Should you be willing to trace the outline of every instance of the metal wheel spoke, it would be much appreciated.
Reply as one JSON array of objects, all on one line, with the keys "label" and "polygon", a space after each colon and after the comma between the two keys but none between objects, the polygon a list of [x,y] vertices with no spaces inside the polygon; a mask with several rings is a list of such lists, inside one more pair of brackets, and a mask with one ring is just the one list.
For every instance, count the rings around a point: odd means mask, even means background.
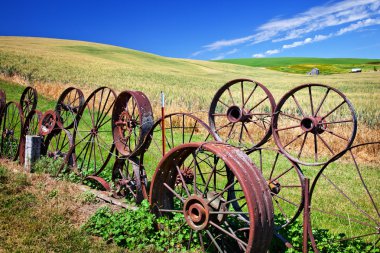
[{"label": "metal wheel spoke", "polygon": [[182,187],[184,188],[186,192],[188,197],[191,195],[189,190],[184,179],[179,167],[177,165],[176,167],[177,171],[182,183]]},{"label": "metal wheel spoke", "polygon": [[250,113],[255,109],[266,100],[270,98],[267,96],[263,99],[249,110],[249,114]]},{"label": "metal wheel spoke", "polygon": [[371,216],[366,212],[360,208],[358,204],[354,201],[340,188],[334,183],[333,184],[332,180],[322,173],[321,176],[323,176],[338,192],[352,204],[352,206],[368,218],[373,221],[378,225],[380,225],[378,221],[376,221],[376,219]]},{"label": "metal wheel spoke", "polygon": [[169,186],[168,184],[164,183],[163,184],[169,191],[173,193],[174,197],[175,195],[183,204],[185,201],[183,197],[182,197]]},{"label": "metal wheel spoke", "polygon": [[298,109],[303,116],[304,118],[305,116],[305,114],[300,106],[300,105],[294,94],[291,95],[291,96],[296,104]]},{"label": "metal wheel spoke", "polygon": [[322,142],[328,149],[332,154],[333,155],[335,155],[334,151],[332,149],[326,142],[322,137],[320,134],[316,133],[316,134]]},{"label": "metal wheel spoke", "polygon": [[345,101],[344,99],[341,103],[328,113],[324,116],[323,115],[322,120],[326,118],[334,112],[344,104],[347,102]]}]

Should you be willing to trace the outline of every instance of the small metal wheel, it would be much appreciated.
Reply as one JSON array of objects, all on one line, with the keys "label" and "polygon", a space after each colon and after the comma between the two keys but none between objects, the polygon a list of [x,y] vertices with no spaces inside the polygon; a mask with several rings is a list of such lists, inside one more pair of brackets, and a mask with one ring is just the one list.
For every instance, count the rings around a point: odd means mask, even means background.
[{"label": "small metal wheel", "polygon": [[134,157],[118,157],[115,161],[112,174],[112,180],[115,186],[115,197],[124,197],[129,199],[133,199],[137,203],[141,203],[141,201],[148,198],[147,189],[147,179],[145,173],[145,171],[140,169],[140,162],[138,158]]},{"label": "small metal wheel", "polygon": [[3,108],[5,108],[6,104],[6,95],[5,91],[0,89],[0,115]]},{"label": "small metal wheel", "polygon": [[12,102],[8,102],[2,112],[1,123],[1,138],[0,153],[2,157],[14,160],[17,160],[19,152],[19,147],[22,129],[24,122],[24,118],[21,107],[18,103]]},{"label": "small metal wheel", "polygon": [[36,89],[32,87],[29,86],[25,88],[21,96],[20,101],[20,106],[21,106],[24,117],[25,118],[26,118],[30,111],[36,109],[37,105],[38,97]]},{"label": "small metal wheel", "polygon": [[152,108],[149,100],[144,93],[137,91],[125,91],[120,93],[115,102],[112,113],[113,129],[112,129],[115,146],[119,153],[123,156],[136,156],[140,154],[144,143],[145,137],[154,124],[153,117]]},{"label": "small metal wheel", "polygon": [[[98,175],[107,165],[114,151],[114,145],[112,135],[112,127],[113,129],[111,114],[116,98],[116,94],[112,89],[105,87],[100,87],[92,92],[85,102],[81,110],[77,116],[77,128],[74,132],[73,137],[75,147],[74,150],[76,157],[76,171],[84,178],[90,175]],[[112,165],[110,165],[110,170],[112,170]]]},{"label": "small metal wheel", "polygon": [[278,230],[292,223],[299,216],[303,209],[304,203],[304,177],[298,165],[290,160],[279,151],[277,149],[265,148],[258,148],[249,152],[248,155],[265,178],[273,200],[276,225]]},{"label": "small metal wheel", "polygon": [[55,111],[58,119],[57,124],[62,128],[68,129],[72,128],[76,126],[76,121],[77,115],[83,105],[85,101],[84,96],[81,90],[73,87],[69,87],[63,91],[59,98],[55,108]]},{"label": "small metal wheel", "polygon": [[45,136],[51,133],[56,126],[56,115],[55,111],[51,110],[47,110],[42,116],[41,120],[39,121],[39,125],[38,127],[39,131],[39,135],[44,136]]},{"label": "small metal wheel", "polygon": [[57,175],[62,171],[64,171],[66,166],[69,168],[75,166],[75,155],[72,151],[74,147],[73,139],[71,134],[67,129],[56,128],[48,134],[45,138],[41,154],[50,158],[59,161],[56,163],[59,163],[57,172],[53,172]]},{"label": "small metal wheel", "polygon": [[[199,246],[199,250],[207,252],[267,252],[273,234],[273,206],[269,190],[264,179],[259,171],[242,151],[226,144],[213,142],[214,143],[189,143],[178,146],[169,151],[160,162],[153,177],[150,192],[150,202],[153,212],[158,216],[174,217],[180,221],[179,228],[189,227],[191,232],[187,242],[187,249]],[[184,176],[181,171],[188,171]],[[235,210],[238,205],[240,210]]]},{"label": "small metal wheel", "polygon": [[237,79],[229,82],[220,88],[215,95],[212,101],[209,112],[209,123],[212,130],[218,135],[218,139],[226,142],[234,146],[241,148],[245,151],[262,145],[268,140],[271,135],[271,119],[275,106],[275,101],[272,95],[265,86],[255,81],[247,79]]},{"label": "small metal wheel", "polygon": [[147,170],[148,178],[151,178],[157,165],[163,156],[165,152],[167,152],[171,149],[182,144],[194,142],[207,141],[215,141],[217,137],[211,130],[208,125],[194,115],[187,113],[174,113],[165,115],[164,119],[165,137],[165,142],[162,141],[163,136],[162,125],[162,119],[157,120],[147,135],[144,145],[145,150],[140,157],[140,163],[142,164],[142,168]]},{"label": "small metal wheel", "polygon": [[380,178],[380,169],[379,165],[380,153],[380,142],[374,142],[353,146],[341,154],[337,155],[339,159],[325,165],[314,180],[310,190],[311,200],[310,212],[311,214],[311,226],[313,231],[320,229],[326,229],[333,235],[323,241],[316,238],[312,241],[314,246],[321,252],[327,252],[330,245],[339,245],[342,253],[346,247],[353,252],[378,252],[380,247],[380,214],[379,210],[380,198],[380,190],[379,186]]},{"label": "small metal wheel", "polygon": [[274,140],[281,151],[290,159],[298,163],[310,166],[316,166],[325,164],[338,153],[350,147],[353,142],[356,135],[357,127],[357,121],[355,112],[353,106],[346,96],[337,89],[321,84],[306,84],[297,87],[285,94],[281,99],[277,106],[274,114],[272,123]]},{"label": "small metal wheel", "polygon": [[25,157],[25,153],[26,135],[39,135],[39,121],[40,121],[42,117],[42,113],[40,111],[36,110],[32,110],[27,116],[25,120],[25,122],[23,126],[22,133],[20,141],[19,162],[22,166],[24,163]]}]

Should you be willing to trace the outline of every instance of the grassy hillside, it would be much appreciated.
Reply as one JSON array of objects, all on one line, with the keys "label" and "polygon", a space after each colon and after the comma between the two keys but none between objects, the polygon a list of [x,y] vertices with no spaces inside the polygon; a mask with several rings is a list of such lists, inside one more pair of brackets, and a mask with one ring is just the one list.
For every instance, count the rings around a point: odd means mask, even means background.
[{"label": "grassy hillside", "polygon": [[348,58],[316,58],[294,57],[283,57],[279,58],[253,58],[231,59],[220,60],[215,62],[221,62],[256,67],[265,67],[269,69],[286,72],[304,74],[308,72],[313,68],[319,68],[322,75],[330,74],[343,73],[349,73],[352,68],[361,68],[363,71],[368,72],[374,71],[375,69],[380,70],[380,59],[370,59]]},{"label": "grassy hillside", "polygon": [[342,90],[346,94],[356,107],[360,119],[371,125],[378,125],[380,113],[378,102],[380,98],[380,72],[372,72],[356,74],[342,74],[318,76],[311,76],[280,72],[262,68],[215,62],[168,58],[119,47],[100,44],[76,41],[40,38],[18,37],[0,37],[0,73],[4,76],[20,82],[26,80],[37,87],[39,92],[47,94],[52,97],[57,97],[63,89],[69,85],[81,87],[87,94],[96,87],[105,85],[113,88],[118,92],[128,89],[140,90],[147,94],[156,110],[159,111],[159,94],[161,90],[165,92],[169,111],[207,111],[217,89],[229,80],[244,77],[256,80],[266,85],[273,94],[277,101],[290,89],[300,84],[312,82],[328,84]]}]

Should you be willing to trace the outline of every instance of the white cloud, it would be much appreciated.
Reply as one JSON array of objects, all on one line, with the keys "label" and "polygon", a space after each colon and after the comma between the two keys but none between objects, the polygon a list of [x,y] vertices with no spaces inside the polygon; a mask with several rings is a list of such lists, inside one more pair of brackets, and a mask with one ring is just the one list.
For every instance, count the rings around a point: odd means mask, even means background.
[{"label": "white cloud", "polygon": [[251,40],[253,38],[252,34],[251,36],[249,36],[237,39],[229,40],[223,40],[217,41],[208,45],[205,45],[204,48],[205,48],[209,51],[211,51],[216,50],[221,48],[230,46],[237,45],[244,43]]},{"label": "white cloud", "polygon": [[329,38],[333,36],[330,34],[328,35],[317,35],[313,37],[315,38],[307,38],[302,41],[297,41],[290,44],[283,45],[282,48],[285,49],[293,48],[301,46],[307,44],[313,43],[315,42],[324,40]]},{"label": "white cloud", "polygon": [[220,60],[225,58],[226,56],[234,54],[239,51],[239,50],[235,48],[231,50],[220,54],[217,56],[211,59],[212,60]]},{"label": "white cloud", "polygon": [[[324,30],[324,29],[343,25],[348,25],[345,29],[339,32],[340,34],[358,29],[357,26],[362,26],[376,25],[379,23],[372,21],[366,24],[364,20],[376,20],[380,14],[380,0],[344,0],[339,2],[331,2],[325,5],[311,8],[304,12],[296,14],[293,17],[280,19],[274,19],[263,24],[256,29],[256,33],[239,38],[219,40],[204,46],[202,50],[193,53],[193,57],[205,52],[217,50],[228,47],[242,45],[252,45],[268,41],[276,43],[278,42],[303,38],[308,35],[306,39],[282,46],[285,48],[291,48],[323,40],[332,37],[329,35],[319,35],[320,37],[311,37],[308,34]],[[260,56],[265,54],[256,54]]]},{"label": "white cloud", "polygon": [[380,19],[365,19],[367,20],[360,21],[356,23],[354,23],[346,27],[342,28],[336,32],[336,36],[339,36],[348,32],[349,32],[365,27],[373,25],[379,25],[380,23]]},{"label": "white cloud", "polygon": [[270,55],[277,54],[281,51],[277,49],[273,49],[275,50],[267,50],[265,53],[266,55]]},{"label": "white cloud", "polygon": [[251,56],[254,58],[263,58],[266,56],[263,54],[255,54]]}]

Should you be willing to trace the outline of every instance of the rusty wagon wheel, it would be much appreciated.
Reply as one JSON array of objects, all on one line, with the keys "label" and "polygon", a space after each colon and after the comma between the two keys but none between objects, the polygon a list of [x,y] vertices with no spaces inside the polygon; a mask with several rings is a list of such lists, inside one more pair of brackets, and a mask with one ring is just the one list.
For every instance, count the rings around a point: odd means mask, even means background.
[{"label": "rusty wagon wheel", "polygon": [[283,96],[277,106],[273,118],[272,126],[274,139],[276,144],[283,153],[292,160],[298,163],[311,166],[323,165],[342,151],[350,147],[353,142],[356,135],[357,127],[357,120],[353,105],[343,93],[336,89],[323,84],[304,84],[293,89]]},{"label": "rusty wagon wheel", "polygon": [[60,127],[55,127],[45,138],[41,154],[56,161],[56,163],[58,170],[53,172],[57,175],[61,172],[65,170],[66,166],[69,168],[75,166],[75,154],[71,151],[73,151],[74,145],[73,138],[71,134],[68,130],[59,128]]},{"label": "rusty wagon wheel", "polygon": [[84,103],[84,96],[81,90],[73,87],[69,87],[63,91],[58,100],[55,109],[56,114],[58,119],[57,123],[61,128],[70,129],[77,126],[76,119],[77,115]]},{"label": "rusty wagon wheel", "polygon": [[24,118],[23,113],[21,107],[18,103],[14,102],[8,102],[2,112],[1,123],[1,138],[0,153],[2,157],[14,160],[17,160],[19,152],[19,147],[23,124],[24,124]]},{"label": "rusty wagon wheel", "polygon": [[299,166],[290,160],[279,151],[280,150],[269,148],[256,148],[248,153],[248,155],[262,174],[265,179],[271,195],[273,199],[274,210],[277,229],[278,230],[285,227],[295,221],[297,217],[301,214],[304,204],[304,177]]},{"label": "rusty wagon wheel", "polygon": [[[115,147],[112,136],[112,130],[113,126],[112,122],[111,113],[117,96],[113,90],[107,87],[100,87],[92,92],[85,102],[81,110],[77,116],[77,127],[73,134],[74,146],[74,150],[76,158],[76,169],[83,179],[90,175],[98,175],[107,165],[112,156]],[[110,165],[110,171],[113,165]]]},{"label": "rusty wagon wheel", "polygon": [[209,115],[209,123],[212,130],[218,135],[219,139],[244,150],[248,150],[262,145],[268,140],[271,135],[271,119],[275,106],[275,101],[272,95],[266,87],[260,83],[249,79],[236,79],[227,83],[218,90],[214,97],[210,106]]},{"label": "rusty wagon wheel", "polygon": [[[184,144],[176,147],[169,151],[160,162],[153,177],[150,192],[150,202],[153,211],[157,216],[175,217],[180,221],[179,228],[189,227],[191,232],[187,244],[188,249],[198,244],[202,251],[233,252],[266,252],[272,237],[273,229],[273,207],[268,187],[260,172],[243,152],[236,148],[222,143],[206,143],[202,142]],[[181,169],[186,168],[192,172],[193,177],[189,178],[182,177]],[[236,211],[236,206],[241,207]]]},{"label": "rusty wagon wheel", "polygon": [[30,111],[34,110],[37,106],[38,98],[37,92],[35,88],[29,86],[25,88],[21,96],[20,101],[20,106],[21,106],[24,117],[25,118],[26,118]]},{"label": "rusty wagon wheel", "polygon": [[47,110],[41,117],[41,121],[40,119],[38,127],[39,133],[39,135],[44,136],[46,136],[51,133],[56,126],[57,119],[55,111],[51,110]]},{"label": "rusty wagon wheel", "polygon": [[113,130],[112,128],[114,142],[117,150],[122,156],[136,156],[140,154],[143,148],[145,137],[152,127],[154,122],[153,117],[152,108],[149,100],[144,93],[137,91],[125,91],[120,93],[115,102],[112,114]]},{"label": "rusty wagon wheel", "polygon": [[0,89],[0,115],[3,108],[5,108],[6,104],[6,95],[5,91]]},{"label": "rusty wagon wheel", "polygon": [[112,173],[112,180],[115,186],[115,197],[124,197],[129,199],[133,199],[137,203],[141,203],[141,201],[148,198],[147,187],[147,178],[145,174],[145,171],[141,169],[141,163],[137,157],[125,157],[119,156],[115,161]]},{"label": "rusty wagon wheel", "polygon": [[320,170],[311,187],[310,192],[311,204],[310,208],[312,229],[328,229],[333,236],[324,241],[315,238],[314,244],[320,252],[326,252],[330,245],[340,245],[341,253],[346,248],[351,248],[356,246],[356,252],[378,252],[380,245],[380,214],[379,210],[380,200],[380,190],[379,186],[380,178],[380,169],[379,165],[380,153],[380,142],[373,142],[352,146],[347,151],[340,154],[332,162],[327,164]]},{"label": "rusty wagon wheel", "polygon": [[40,121],[42,117],[42,113],[38,110],[32,110],[27,116],[24,123],[23,127],[20,141],[19,162],[22,166],[24,164],[25,160],[25,151],[26,139],[26,135],[39,135],[39,121]]}]

